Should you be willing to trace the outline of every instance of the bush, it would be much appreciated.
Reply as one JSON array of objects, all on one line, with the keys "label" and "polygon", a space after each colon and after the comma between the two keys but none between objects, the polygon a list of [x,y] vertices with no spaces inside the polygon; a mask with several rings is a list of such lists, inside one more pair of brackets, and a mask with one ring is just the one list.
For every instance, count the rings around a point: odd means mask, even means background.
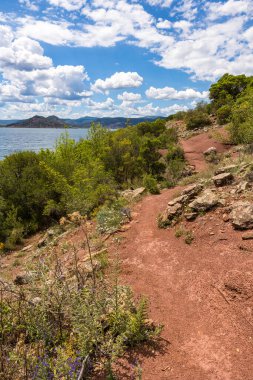
[{"label": "bush", "polygon": [[150,175],[146,175],[143,180],[143,186],[152,194],[159,194],[160,192],[160,191],[158,187],[156,179],[154,178]]},{"label": "bush", "polygon": [[174,186],[175,186],[178,180],[181,179],[184,171],[185,165],[185,161],[180,158],[175,158],[177,159],[171,160],[168,162],[167,175],[167,180]]},{"label": "bush", "polygon": [[186,128],[189,130],[193,130],[202,128],[211,124],[211,121],[207,113],[205,113],[201,111],[195,110],[197,111],[190,111],[187,113],[186,122]]},{"label": "bush", "polygon": [[123,207],[122,203],[117,202],[110,206],[105,206],[101,208],[98,212],[96,216],[97,226],[97,230],[101,233],[111,233],[117,231],[120,227],[120,226],[123,221],[124,217],[124,215],[122,211]]},{"label": "bush", "polygon": [[218,122],[221,125],[228,123],[230,121],[231,113],[231,106],[229,105],[224,105],[218,109],[216,113]]},{"label": "bush", "polygon": [[162,328],[147,324],[147,302],[144,298],[136,305],[130,288],[119,285],[117,277],[118,269],[115,267],[115,278],[111,281],[104,281],[102,274],[98,274],[91,263],[95,276],[86,275],[80,262],[76,261],[71,271],[73,277],[69,278],[58,260],[49,262],[44,260],[29,273],[29,287],[24,286],[20,287],[5,283],[1,285],[0,317],[1,321],[0,328],[1,347],[0,358],[0,378],[4,380],[40,379],[45,380],[78,379],[83,367],[83,378],[95,378],[105,371],[105,377],[111,372],[112,364],[118,357],[122,356],[128,347],[133,347],[141,343],[156,338]]},{"label": "bush", "polygon": [[166,156],[166,160],[169,162],[176,159],[184,160],[184,151],[182,147],[178,145],[174,144],[170,144],[168,148],[168,152]]}]

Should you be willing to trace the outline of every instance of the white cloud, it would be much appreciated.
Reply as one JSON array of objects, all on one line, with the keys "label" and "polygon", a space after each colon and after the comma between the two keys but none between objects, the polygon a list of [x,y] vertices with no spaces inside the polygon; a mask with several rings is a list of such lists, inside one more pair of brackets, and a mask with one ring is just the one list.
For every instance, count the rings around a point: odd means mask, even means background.
[{"label": "white cloud", "polygon": [[33,2],[30,0],[18,0],[20,4],[21,4],[28,8],[29,10],[34,11],[38,11],[39,9],[38,5],[35,4],[35,2]]},{"label": "white cloud", "polygon": [[208,99],[209,93],[208,91],[200,92],[193,89],[188,89],[179,91],[173,88],[169,87],[159,88],[151,87],[146,91],[146,95],[148,98],[157,99],[155,100],[174,99],[180,100],[183,99]]},{"label": "white cloud", "polygon": [[250,2],[249,0],[229,0],[224,3],[220,2],[211,2],[207,4],[207,9],[208,7],[207,14],[209,19],[213,20],[226,16],[235,16],[241,14],[249,12]]},{"label": "white cloud", "polygon": [[157,24],[156,25],[157,28],[160,29],[170,29],[172,25],[172,23],[168,20],[159,19]]},{"label": "white cloud", "polygon": [[40,96],[53,97],[65,99],[78,99],[84,96],[84,83],[88,78],[83,66],[57,66],[42,70],[24,71],[21,76],[21,72],[11,70],[4,73],[4,78],[13,83],[17,83],[21,89],[21,95],[28,96]]},{"label": "white cloud", "polygon": [[123,101],[126,102],[132,103],[133,102],[137,102],[141,100],[141,94],[127,92],[123,92],[123,93],[118,95],[117,97],[118,99]]},{"label": "white cloud", "polygon": [[192,23],[186,20],[182,20],[175,22],[173,25],[174,28],[177,29],[181,30],[185,33],[188,33],[191,27],[192,27]]},{"label": "white cloud", "polygon": [[155,6],[166,7],[170,7],[172,3],[175,0],[146,0],[146,2],[150,5]]},{"label": "white cloud", "polygon": [[61,7],[67,10],[68,11],[73,11],[81,9],[86,3],[86,0],[48,0],[49,4],[57,7]]},{"label": "white cloud", "polygon": [[[198,79],[209,80],[214,80],[226,72],[236,73],[245,71],[245,67],[242,63],[249,55],[253,58],[252,52],[243,42],[245,38],[243,32],[245,21],[245,17],[235,17],[224,22],[218,23],[201,28],[195,28],[188,37],[177,40],[168,51],[163,50],[160,52],[161,60],[157,60],[156,64],[169,69],[180,69],[192,74],[192,76]],[[250,73],[253,73],[253,65]]]},{"label": "white cloud", "polygon": [[96,102],[92,100],[87,100],[86,104],[87,104],[92,112],[97,111],[110,111],[115,109],[115,106],[114,101],[112,98],[108,98],[103,102]]},{"label": "white cloud", "polygon": [[97,92],[106,92],[109,90],[114,89],[135,88],[141,86],[143,82],[143,78],[136,72],[116,72],[116,73],[111,76],[112,77],[107,78],[104,80],[100,79],[96,80],[94,84],[92,86],[92,90],[96,91]]},{"label": "white cloud", "polygon": [[16,69],[23,70],[32,70],[36,68],[44,69],[52,66],[52,62],[51,58],[44,56],[44,52],[43,49],[38,42],[33,40],[29,38],[23,37],[15,39],[11,41],[12,35],[7,33],[8,43],[8,47],[4,40],[6,39],[6,30],[4,34],[3,44],[0,48],[0,71],[5,67],[12,67]]}]

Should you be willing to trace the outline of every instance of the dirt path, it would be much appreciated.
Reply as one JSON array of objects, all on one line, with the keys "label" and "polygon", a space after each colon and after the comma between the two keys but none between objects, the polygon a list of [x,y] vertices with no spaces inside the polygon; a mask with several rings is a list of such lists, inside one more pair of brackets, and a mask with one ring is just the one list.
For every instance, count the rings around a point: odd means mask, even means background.
[{"label": "dirt path", "polygon": [[[183,238],[176,239],[174,229],[164,230],[158,229],[156,219],[159,213],[165,209],[167,203],[179,189],[167,190],[157,196],[148,196],[136,205],[130,229],[121,235],[123,239],[118,252],[122,261],[122,281],[132,286],[136,294],[143,294],[148,296],[150,303],[150,313],[152,320],[165,326],[162,334],[164,344],[158,349],[138,356],[143,370],[142,380],[253,380],[253,313],[251,272],[253,263],[253,244],[247,241],[247,251],[239,249],[241,242],[241,233],[233,231],[231,225],[223,223],[219,209],[200,218],[194,222],[186,224],[185,228],[192,229],[195,239],[192,245],[186,245]],[[211,139],[205,134],[183,142],[187,157],[199,170],[205,168],[202,151],[215,145],[220,152],[225,148]],[[231,291],[227,293],[223,283],[228,279],[242,284],[240,289],[231,287]],[[130,367],[121,375],[121,379],[134,379]]]},{"label": "dirt path", "polygon": [[193,137],[187,140],[182,141],[181,143],[185,152],[185,156],[187,161],[192,165],[194,165],[197,171],[204,170],[207,166],[206,162],[203,159],[203,152],[207,150],[207,149],[211,147],[215,147],[220,154],[228,149],[228,147],[216,141],[210,137],[210,131]]}]

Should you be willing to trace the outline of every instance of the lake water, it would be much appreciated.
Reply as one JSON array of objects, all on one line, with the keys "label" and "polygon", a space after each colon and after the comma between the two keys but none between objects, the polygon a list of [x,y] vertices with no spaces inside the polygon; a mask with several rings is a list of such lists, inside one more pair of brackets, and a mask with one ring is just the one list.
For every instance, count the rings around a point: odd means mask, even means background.
[{"label": "lake water", "polygon": [[[6,156],[17,151],[27,150],[38,151],[43,148],[44,149],[48,148],[53,149],[54,148],[56,139],[64,132],[64,129],[38,128],[4,128],[0,128],[0,160]],[[89,129],[76,128],[78,129],[68,129],[68,132],[71,138],[75,139],[77,141],[81,138],[86,138]]]}]

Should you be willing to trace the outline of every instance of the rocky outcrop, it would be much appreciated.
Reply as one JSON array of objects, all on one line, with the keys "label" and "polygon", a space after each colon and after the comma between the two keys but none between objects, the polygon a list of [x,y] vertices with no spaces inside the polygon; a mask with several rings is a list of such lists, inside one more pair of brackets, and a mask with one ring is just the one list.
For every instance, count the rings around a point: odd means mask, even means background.
[{"label": "rocky outcrop", "polygon": [[232,222],[233,227],[240,230],[251,229],[253,228],[253,203],[247,202],[249,201],[241,201],[234,204],[230,216],[230,218]]},{"label": "rocky outcrop", "polygon": [[[193,184],[184,189],[179,197],[175,198],[169,202],[166,210],[160,215],[159,220],[159,226],[161,227],[165,227],[170,226],[176,223],[178,219],[182,214],[184,210],[185,207],[202,191],[203,187],[201,184]],[[189,219],[187,220],[193,220],[198,216],[193,213],[189,213],[188,217]]]},{"label": "rocky outcrop", "polygon": [[197,212],[201,212],[210,210],[211,209],[218,205],[219,201],[219,199],[216,193],[209,189],[206,189],[203,193],[192,202],[189,205],[189,207],[193,210]]},{"label": "rocky outcrop", "polygon": [[168,205],[167,209],[160,215],[158,223],[160,227],[164,228],[168,226],[172,226],[177,221],[178,217],[182,214],[183,210],[183,205],[180,203],[176,203],[173,205]]},{"label": "rocky outcrop", "polygon": [[129,200],[133,200],[137,198],[142,195],[145,191],[146,189],[143,187],[139,187],[141,188],[133,189],[135,190],[130,189],[123,191],[121,194],[123,197]]},{"label": "rocky outcrop", "polygon": [[213,177],[212,179],[216,187],[219,187],[228,185],[232,183],[234,179],[234,176],[230,173],[221,173],[223,174],[219,174]]},{"label": "rocky outcrop", "polygon": [[215,173],[215,175],[217,175],[225,173],[231,173],[238,167],[235,165],[227,165],[229,166],[225,166],[216,170]]}]

